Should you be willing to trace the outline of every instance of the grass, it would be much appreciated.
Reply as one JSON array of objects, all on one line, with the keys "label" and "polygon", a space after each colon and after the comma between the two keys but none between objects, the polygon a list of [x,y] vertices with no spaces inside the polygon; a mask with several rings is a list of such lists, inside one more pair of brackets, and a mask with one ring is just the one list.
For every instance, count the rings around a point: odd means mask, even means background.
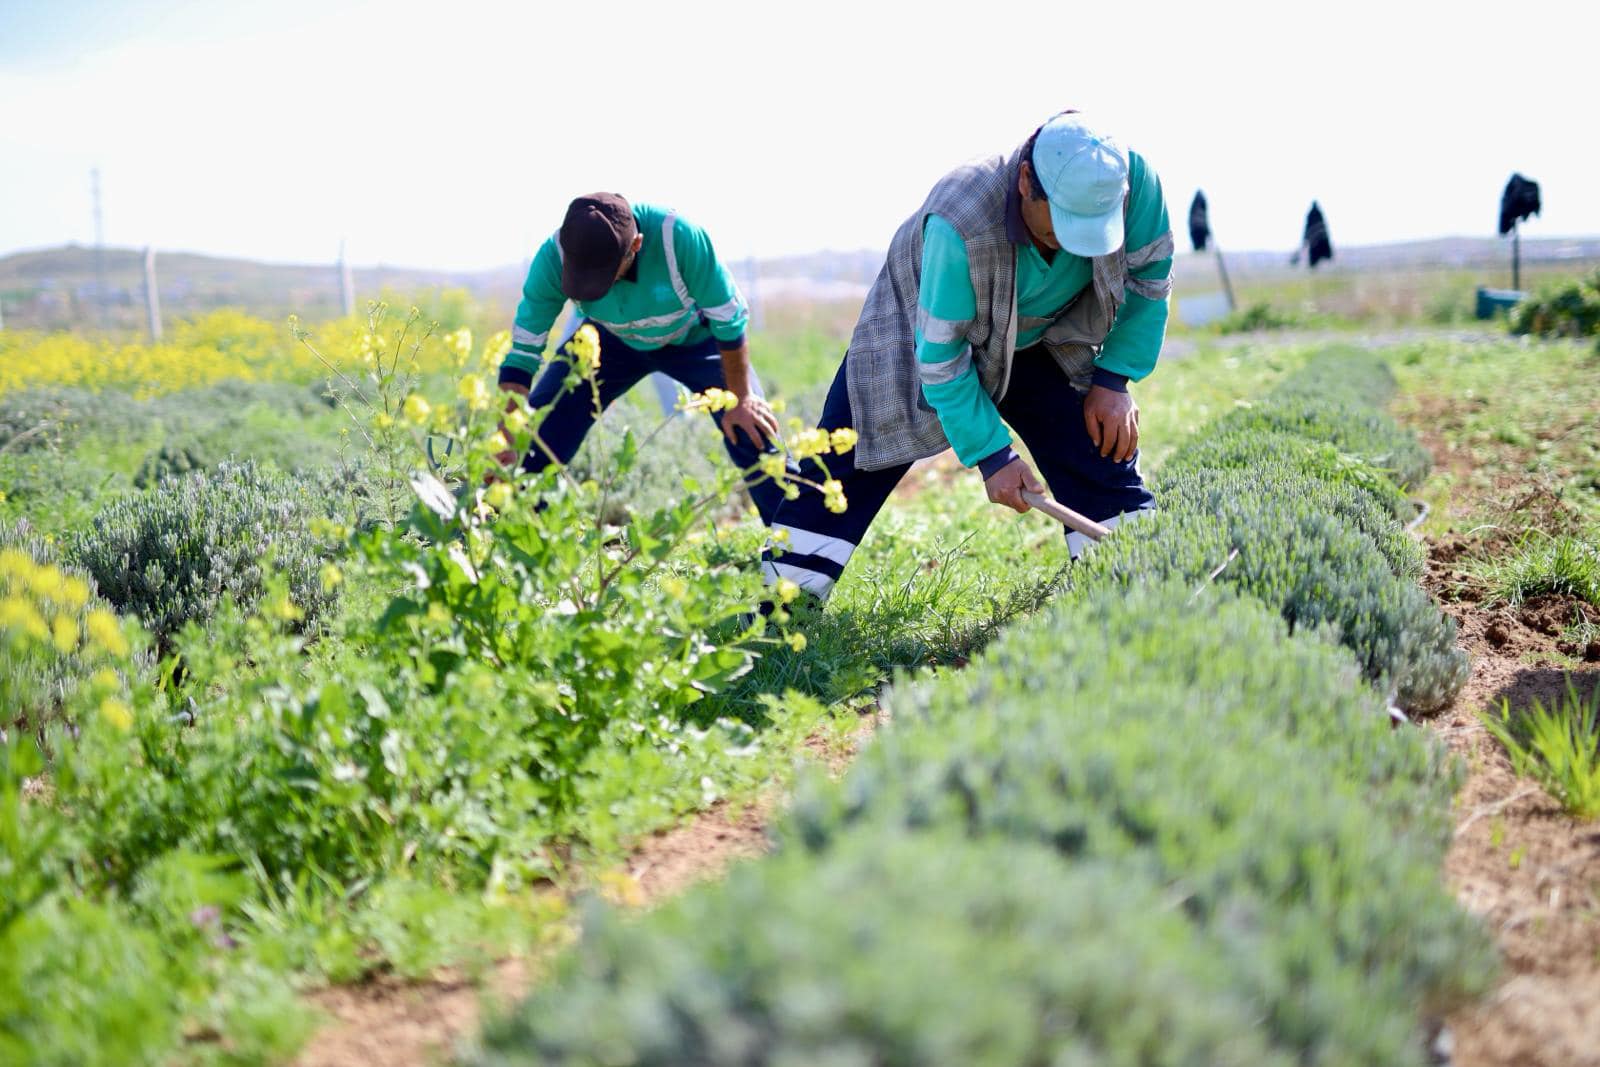
[{"label": "grass", "polygon": [[1600,817],[1600,686],[1592,687],[1589,698],[1582,697],[1569,677],[1566,695],[1548,708],[1539,700],[1526,712],[1514,713],[1504,700],[1497,712],[1482,714],[1482,722],[1506,749],[1517,774],[1535,779],[1570,815],[1587,820]]},{"label": "grass", "polygon": [[1530,598],[1546,594],[1572,596],[1600,607],[1600,543],[1594,536],[1552,535],[1539,530],[1532,530],[1524,535],[1511,553],[1485,556],[1472,566],[1471,573],[1487,587],[1492,603],[1508,603],[1515,606]]}]

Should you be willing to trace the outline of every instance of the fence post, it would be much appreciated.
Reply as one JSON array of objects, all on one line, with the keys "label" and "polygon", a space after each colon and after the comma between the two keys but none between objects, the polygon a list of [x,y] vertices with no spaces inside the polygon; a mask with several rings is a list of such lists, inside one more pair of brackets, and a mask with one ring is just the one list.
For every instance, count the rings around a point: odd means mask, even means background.
[{"label": "fence post", "polygon": [[152,342],[160,342],[162,338],[162,327],[155,262],[156,254],[153,246],[147,246],[144,258],[144,279],[148,327]]},{"label": "fence post", "polygon": [[353,316],[355,312],[355,307],[352,270],[346,256],[345,241],[341,239],[339,250],[339,266],[343,314],[347,317]]}]

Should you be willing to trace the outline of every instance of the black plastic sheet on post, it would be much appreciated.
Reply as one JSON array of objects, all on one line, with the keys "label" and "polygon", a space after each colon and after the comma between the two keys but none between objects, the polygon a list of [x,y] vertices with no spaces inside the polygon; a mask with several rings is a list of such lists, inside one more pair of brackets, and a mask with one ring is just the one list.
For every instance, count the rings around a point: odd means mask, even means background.
[{"label": "black plastic sheet on post", "polygon": [[1326,221],[1318,203],[1314,200],[1306,217],[1302,246],[1307,254],[1309,267],[1314,269],[1318,263],[1333,258],[1333,251]]},{"label": "black plastic sheet on post", "polygon": [[1513,173],[1504,190],[1501,199],[1498,231],[1501,236],[1508,234],[1518,223],[1532,215],[1538,215],[1541,210],[1540,188],[1538,183],[1526,178],[1519,173]]},{"label": "black plastic sheet on post", "polygon": [[1205,251],[1212,235],[1208,220],[1207,202],[1203,191],[1197,190],[1189,210],[1188,224],[1194,251],[1199,252]]}]

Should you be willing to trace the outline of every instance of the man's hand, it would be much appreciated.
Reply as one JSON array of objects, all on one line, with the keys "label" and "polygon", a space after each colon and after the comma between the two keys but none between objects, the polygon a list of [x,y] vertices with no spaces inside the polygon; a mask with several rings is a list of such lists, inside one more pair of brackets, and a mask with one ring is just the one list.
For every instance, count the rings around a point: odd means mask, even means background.
[{"label": "man's hand", "polygon": [[750,441],[757,449],[766,447],[769,442],[777,438],[779,430],[778,422],[770,407],[764,399],[752,393],[744,395],[737,406],[723,415],[722,430],[731,443],[739,444],[736,430],[742,430]]},{"label": "man's hand", "polygon": [[1019,457],[997,471],[984,482],[988,498],[991,502],[1009,507],[1020,513],[1025,513],[1032,508],[1021,496],[1024,490],[1040,493],[1045,492],[1045,488],[1039,481],[1025,460]]},{"label": "man's hand", "polygon": [[1092,386],[1083,404],[1083,415],[1090,440],[1100,450],[1100,454],[1120,463],[1129,459],[1137,449],[1139,435],[1137,406],[1130,394],[1096,385]]}]

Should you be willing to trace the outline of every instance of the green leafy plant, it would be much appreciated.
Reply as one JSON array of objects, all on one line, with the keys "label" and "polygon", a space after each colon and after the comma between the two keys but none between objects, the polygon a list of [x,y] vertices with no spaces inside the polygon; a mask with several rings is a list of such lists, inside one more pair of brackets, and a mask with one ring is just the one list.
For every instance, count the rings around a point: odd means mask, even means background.
[{"label": "green leafy plant", "polygon": [[1530,334],[1542,337],[1588,337],[1600,335],[1600,269],[1586,276],[1567,279],[1544,287],[1538,294],[1517,304],[1511,312],[1510,329],[1513,334]]},{"label": "green leafy plant", "polygon": [[325,509],[288,478],[261,470],[252,463],[223,462],[215,470],[168,481],[144,495],[116,501],[100,512],[92,528],[75,535],[68,545],[67,558],[93,576],[101,594],[121,611],[136,615],[166,648],[186,622],[210,619],[225,596],[251,606],[262,596],[269,568],[285,575],[289,601],[277,608],[310,626],[333,602],[334,592],[321,581],[321,569],[333,551],[330,543],[311,529]]},{"label": "green leafy plant", "polygon": [[1538,700],[1526,711],[1514,713],[1503,699],[1497,712],[1484,712],[1480,719],[1506,750],[1516,773],[1536,779],[1570,814],[1582,819],[1600,818],[1600,686],[1593,687],[1589,698],[1583,698],[1569,677],[1565,697],[1548,707]]}]

